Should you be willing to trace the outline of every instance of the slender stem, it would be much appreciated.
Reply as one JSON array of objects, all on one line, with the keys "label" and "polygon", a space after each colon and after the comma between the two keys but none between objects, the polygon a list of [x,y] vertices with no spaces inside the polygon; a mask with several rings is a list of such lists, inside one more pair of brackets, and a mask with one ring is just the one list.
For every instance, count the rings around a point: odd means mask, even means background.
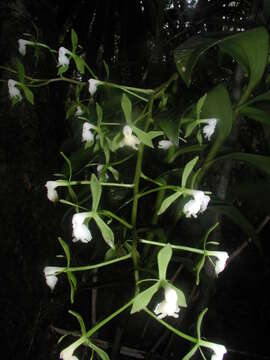
[{"label": "slender stem", "polygon": [[[91,183],[91,181],[90,180],[76,181],[70,181],[70,182],[63,180],[63,182],[57,184],[57,187],[63,187],[71,185],[90,185]],[[112,183],[107,183],[101,182],[100,184],[103,186],[107,187],[111,186],[112,187],[118,187],[129,188],[133,188],[134,186],[134,184],[130,184]]]},{"label": "slender stem", "polygon": [[[207,249],[206,251],[203,250],[190,247],[178,245],[172,245],[170,244],[172,249],[180,250],[185,251],[186,251],[199,254],[203,254],[208,253]],[[142,243],[150,245],[161,246],[159,247],[164,247],[169,243],[161,243],[149,240],[141,239],[139,239],[139,242]]]},{"label": "slender stem", "polygon": [[123,219],[119,217],[115,214],[112,212],[108,210],[103,210],[99,211],[99,214],[112,218],[116,220],[120,223],[124,225],[126,227],[130,229],[132,229],[132,225],[128,223],[128,222]]},{"label": "slender stem", "polygon": [[153,313],[148,309],[146,308],[144,308],[144,311],[153,318],[157,321],[161,323],[163,325],[168,329],[174,333],[178,336],[179,336],[193,343],[198,343],[198,339],[191,336],[180,331],[181,330],[175,329],[175,328],[164,321],[160,319]]},{"label": "slender stem", "polygon": [[69,272],[74,272],[81,271],[90,270],[103,267],[115,263],[126,260],[130,258],[131,258],[131,254],[128,254],[119,258],[107,261],[102,263],[91,265],[84,266],[78,267],[72,267],[66,268],[66,269],[62,271],[66,273]]}]

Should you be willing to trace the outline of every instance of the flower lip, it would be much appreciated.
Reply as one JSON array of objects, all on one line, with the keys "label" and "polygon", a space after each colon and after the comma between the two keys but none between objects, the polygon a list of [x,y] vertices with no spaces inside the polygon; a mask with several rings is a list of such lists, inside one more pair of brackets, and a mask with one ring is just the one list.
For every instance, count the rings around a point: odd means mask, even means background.
[{"label": "flower lip", "polygon": [[203,130],[204,137],[208,140],[210,140],[215,131],[216,126],[217,122],[217,119],[215,118],[211,118],[209,119],[205,119],[204,122],[206,122],[207,125],[204,126],[202,132]]},{"label": "flower lip", "polygon": [[68,57],[66,56],[69,54],[71,54],[71,52],[67,49],[65,47],[61,47],[59,48],[58,57],[58,66],[68,66],[70,61]]},{"label": "flower lip", "polygon": [[31,45],[34,43],[28,40],[23,39],[19,39],[18,42],[19,47],[18,50],[21,55],[25,56],[26,54],[26,45]]},{"label": "flower lip", "polygon": [[216,344],[211,344],[211,348],[214,352],[214,353],[211,358],[211,360],[222,360],[225,353],[226,355],[227,351],[227,350],[225,346],[224,345]]},{"label": "flower lip", "polygon": [[18,98],[19,101],[20,99],[21,101],[22,97],[20,90],[17,87],[18,82],[12,79],[9,79],[8,82],[8,89],[10,98]]},{"label": "flower lip", "polygon": [[217,259],[215,266],[215,270],[216,274],[217,275],[225,269],[227,260],[228,260],[229,256],[227,252],[223,251],[218,251],[220,252],[216,252],[215,257],[216,255]]},{"label": "flower lip", "polygon": [[92,79],[92,78],[88,80],[89,86],[89,92],[91,96],[93,96],[97,90],[97,88],[101,83],[101,81],[100,80]]},{"label": "flower lip", "polygon": [[205,211],[207,207],[210,200],[210,198],[207,194],[206,196],[203,191],[195,190],[192,192],[193,199],[188,201],[184,206],[183,211],[187,218],[189,218],[192,216],[197,219],[197,214]]},{"label": "flower lip", "polygon": [[94,129],[93,125],[89,124],[91,123],[85,122],[83,125],[82,136],[82,140],[80,141],[85,142],[90,142],[94,140],[94,135],[92,131],[92,129]]},{"label": "flower lip", "polygon": [[132,129],[129,125],[125,125],[122,131],[124,136],[123,140],[120,143],[120,147],[126,146],[130,146],[131,147],[135,150],[138,150],[138,145],[140,144],[140,140],[135,136],[132,133]]},{"label": "flower lip", "polygon": [[178,318],[180,309],[178,305],[178,296],[176,291],[172,288],[168,286],[165,286],[164,293],[165,299],[161,302],[157,304],[154,310],[154,313],[159,317],[157,318],[161,319],[167,316],[171,316],[175,318]]},{"label": "flower lip", "polygon": [[72,232],[73,237],[72,241],[75,242],[80,241],[84,243],[89,243],[92,239],[92,235],[87,225],[83,224],[85,220],[90,217],[90,216],[89,212],[84,212],[80,213],[77,213],[73,215],[72,221],[73,233]]},{"label": "flower lip", "polygon": [[168,140],[162,140],[158,142],[158,148],[164,150],[168,150],[172,145],[173,147],[173,145],[172,141]]},{"label": "flower lip", "polygon": [[59,184],[55,181],[47,181],[45,185],[45,186],[47,189],[47,196],[50,201],[54,202],[58,201],[58,194],[56,190],[55,190],[58,185]]}]

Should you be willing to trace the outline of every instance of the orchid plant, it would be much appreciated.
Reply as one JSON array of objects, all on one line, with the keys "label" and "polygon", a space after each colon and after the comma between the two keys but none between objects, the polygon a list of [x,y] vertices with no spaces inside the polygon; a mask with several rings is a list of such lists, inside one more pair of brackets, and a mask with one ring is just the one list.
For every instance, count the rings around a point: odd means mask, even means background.
[{"label": "orchid plant", "polygon": [[[207,239],[214,236],[217,225],[215,221],[203,236],[202,246],[192,247],[157,235],[156,228],[166,230],[166,221],[159,221],[172,211],[177,212],[177,221],[196,221],[207,212],[209,205],[215,208],[215,196],[207,184],[202,182],[208,169],[214,161],[222,144],[230,134],[233,120],[243,111],[253,88],[262,75],[266,61],[256,73],[256,82],[253,77],[252,64],[250,70],[250,81],[246,91],[233,110],[226,86],[219,85],[197,99],[176,118],[173,125],[156,120],[168,103],[163,96],[170,97],[171,87],[177,85],[180,76],[190,86],[191,71],[196,64],[190,49],[190,57],[179,48],[175,56],[178,71],[156,89],[148,89],[126,86],[99,79],[80,54],[76,32],[72,29],[70,50],[61,46],[57,52],[46,45],[32,40],[22,39],[18,41],[18,53],[25,58],[32,48],[39,47],[56,55],[57,79],[76,89],[76,94],[66,116],[80,124],[80,136],[84,154],[88,159],[83,168],[88,176],[80,178],[81,171],[73,171],[73,158],[62,154],[69,170],[57,175],[58,179],[48,180],[46,185],[48,199],[52,202],[60,202],[72,211],[70,238],[64,240],[58,237],[66,258],[66,266],[51,265],[44,268],[45,281],[53,292],[60,276],[66,275],[71,289],[71,303],[76,302],[77,272],[99,269],[121,262],[131,262],[134,274],[134,294],[128,302],[87,331],[82,316],[70,311],[78,320],[81,328],[81,337],[60,352],[60,358],[64,360],[77,360],[75,353],[81,345],[87,345],[100,359],[109,359],[107,354],[90,339],[95,332],[130,307],[132,316],[143,311],[178,336],[190,342],[192,348],[188,354],[178,354],[185,360],[191,358],[197,350],[210,349],[213,353],[211,359],[221,360],[227,351],[225,346],[201,339],[201,324],[207,308],[198,317],[197,336],[188,335],[165,321],[169,318],[178,318],[188,303],[180,279],[174,282],[170,278],[171,261],[177,252],[188,254],[194,262],[193,270],[194,282],[198,286],[200,282],[200,275],[206,261],[213,264],[213,270],[217,277],[224,269],[229,256],[225,249],[221,250],[213,249],[218,244]],[[31,89],[47,85],[54,80],[37,79],[25,75],[22,62],[18,61],[16,70],[4,69],[14,75],[7,83],[8,94],[14,106],[25,99],[34,105],[34,95]],[[76,242],[76,246],[88,246],[89,242],[96,243],[103,238],[107,251],[101,254],[106,261],[73,267],[70,241]],[[118,105],[122,114],[116,119],[109,120],[105,109],[108,96],[103,96],[107,92],[111,94],[115,92],[120,93]],[[240,42],[246,43],[246,34],[241,33],[212,44],[219,46],[233,56],[233,48],[225,45]],[[105,198],[112,191],[126,191],[120,196],[122,205],[107,209]],[[148,155],[165,164],[169,170],[151,173],[151,168],[144,166]],[[156,274],[156,278],[149,278],[141,268],[149,268],[155,259],[150,272]],[[156,301],[161,288],[165,298],[160,302]],[[143,217],[148,218],[149,226],[143,226],[140,222]],[[152,206],[141,206],[143,199],[148,199]],[[268,37],[263,29],[259,29],[260,38]],[[89,189],[88,196],[83,198],[81,189]],[[199,155],[189,157],[183,154],[192,154],[195,150]],[[153,256],[149,256],[150,247],[154,249]],[[74,73],[80,73],[81,79],[75,78]],[[95,225],[100,232],[92,231]],[[105,63],[108,78],[109,69]],[[75,71],[70,71],[75,64]],[[64,72],[71,75],[64,77]],[[150,287],[148,282],[155,282]],[[123,169],[129,170],[127,175]]]}]

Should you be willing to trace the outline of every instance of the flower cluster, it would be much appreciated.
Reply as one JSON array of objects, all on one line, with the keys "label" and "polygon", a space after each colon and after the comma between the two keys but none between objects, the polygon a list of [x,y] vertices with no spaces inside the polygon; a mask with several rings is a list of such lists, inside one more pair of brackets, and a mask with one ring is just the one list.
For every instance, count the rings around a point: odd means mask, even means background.
[{"label": "flower cluster", "polygon": [[161,303],[158,303],[154,310],[154,313],[159,317],[157,318],[161,319],[167,316],[171,316],[175,318],[179,317],[178,312],[179,314],[180,309],[178,305],[178,296],[176,291],[172,288],[168,286],[166,286],[164,290],[164,294],[165,298]]},{"label": "flower cluster", "polygon": [[194,190],[192,196],[193,196],[193,200],[188,201],[184,206],[183,211],[187,218],[189,218],[192,216],[197,219],[197,214],[205,211],[207,207],[210,200],[210,196],[205,195],[203,191],[200,191]]}]

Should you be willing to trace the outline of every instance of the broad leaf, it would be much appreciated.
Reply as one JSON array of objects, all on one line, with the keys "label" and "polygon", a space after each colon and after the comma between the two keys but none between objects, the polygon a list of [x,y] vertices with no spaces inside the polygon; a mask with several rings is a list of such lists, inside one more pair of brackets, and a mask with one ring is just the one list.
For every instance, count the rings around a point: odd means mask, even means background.
[{"label": "broad leaf", "polygon": [[152,298],[154,294],[158,291],[160,286],[160,282],[158,282],[156,283],[147,289],[140,293],[135,297],[131,311],[131,314],[135,313],[143,309],[148,305]]},{"label": "broad leaf", "polygon": [[201,119],[206,118],[217,118],[217,127],[216,132],[218,132],[218,136],[220,139],[224,139],[230,134],[232,127],[233,115],[231,101],[227,89],[223,85],[219,85],[208,93],[201,114]]},{"label": "broad leaf", "polygon": [[164,213],[172,203],[176,201],[182,194],[182,191],[178,191],[176,192],[165,199],[163,201],[157,214],[158,216]]},{"label": "broad leaf", "polygon": [[245,116],[250,119],[252,119],[266,125],[270,125],[270,114],[266,112],[265,111],[254,107],[248,106],[241,109],[240,114]]},{"label": "broad leaf", "polygon": [[102,187],[99,182],[95,174],[92,174],[91,179],[91,185],[90,183],[92,198],[92,211],[95,212],[97,211],[99,204],[101,196],[102,191]]},{"label": "broad leaf", "polygon": [[25,85],[21,83],[19,84],[22,89],[23,89],[25,96],[29,103],[30,102],[33,106],[34,104],[34,96],[32,91]]},{"label": "broad leaf", "polygon": [[125,119],[128,124],[131,124],[132,118],[132,104],[130,100],[126,94],[123,94],[122,97],[121,102],[121,106],[124,113]]},{"label": "broad leaf", "polygon": [[184,188],[186,185],[188,178],[199,159],[199,158],[197,155],[195,158],[188,162],[185,166],[182,176],[182,181],[181,186]]},{"label": "broad leaf", "polygon": [[233,153],[222,156],[217,158],[211,162],[211,166],[214,162],[226,160],[229,159],[233,160],[246,162],[250,164],[268,175],[270,175],[270,157],[266,156],[237,152]]},{"label": "broad leaf", "polygon": [[158,254],[158,260],[159,278],[161,280],[165,280],[166,278],[166,274],[168,265],[172,256],[172,249],[170,244],[168,244],[160,250]]},{"label": "broad leaf", "polygon": [[101,218],[98,214],[94,214],[93,217],[96,223],[99,228],[106,243],[112,248],[114,248],[114,234],[111,229]]},{"label": "broad leaf", "polygon": [[243,214],[235,207],[231,205],[213,205],[209,207],[210,212],[211,210],[215,212],[215,214],[225,215],[228,217],[236,224],[250,237],[254,237],[255,235],[255,230],[253,226]]},{"label": "broad leaf", "polygon": [[72,56],[75,62],[77,70],[82,74],[84,74],[85,70],[85,64],[84,60],[80,57],[76,55],[73,54]]}]

